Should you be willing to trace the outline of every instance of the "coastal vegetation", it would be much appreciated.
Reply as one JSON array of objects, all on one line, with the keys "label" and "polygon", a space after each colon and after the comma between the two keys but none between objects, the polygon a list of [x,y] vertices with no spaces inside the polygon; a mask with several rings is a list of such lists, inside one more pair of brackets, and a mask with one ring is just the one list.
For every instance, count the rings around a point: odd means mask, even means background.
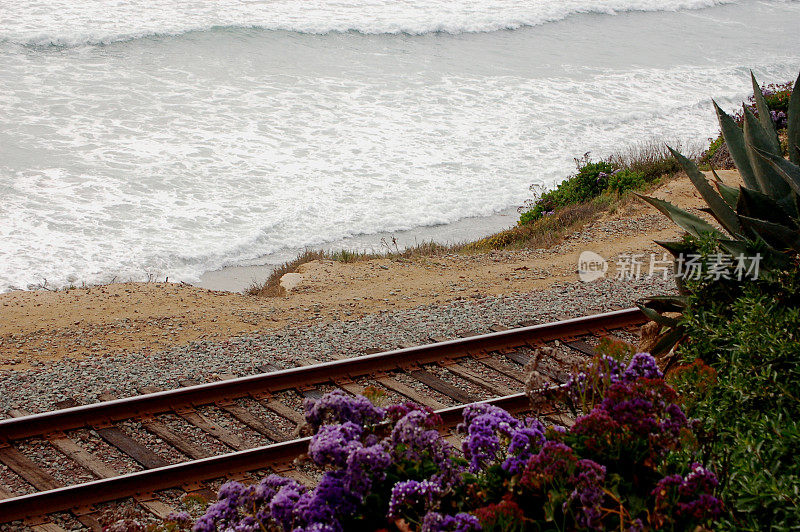
[{"label": "coastal vegetation", "polygon": [[617,154],[605,160],[593,162],[588,152],[575,160],[577,172],[560,183],[556,188],[542,192],[538,185],[532,185],[534,199],[528,201],[521,211],[519,225],[529,224],[543,217],[553,215],[557,209],[572,205],[588,202],[605,194],[618,197],[630,191],[641,190],[648,184],[656,181],[663,176],[676,173],[680,168],[673,156],[662,147],[651,143],[648,147],[631,150],[627,155]]},{"label": "coastal vegetation", "polygon": [[[800,93],[788,96],[785,124],[776,119],[754,78],[754,110],[745,105],[740,122],[717,107],[723,140],[745,184],[737,189],[726,185],[716,175],[710,184],[693,160],[670,148],[670,165],[677,164],[685,171],[707,204],[715,223],[658,199],[641,196],[686,231],[684,240],[660,243],[682,263],[689,254],[700,259],[696,277],[678,271],[682,295],[654,297],[641,306],[658,327],[657,358],[618,344],[601,343],[597,355],[553,394],[571,408],[575,420],[567,426],[546,426],[535,418],[518,419],[495,407],[480,404],[464,412],[462,456],[435,431],[438,421],[433,412],[413,404],[385,406],[377,389],[355,398],[338,391],[306,404],[306,419],[314,434],[309,445],[309,459],[326,472],[314,489],[271,474],[258,485],[226,484],[213,504],[197,520],[193,529],[337,530],[366,529],[489,531],[604,529],[649,530],[790,530],[800,521],[800,463],[795,459],[800,437],[800,218]],[[564,204],[522,223],[520,227],[567,219],[610,193],[610,175],[626,171],[622,192],[642,187],[636,171],[585,158],[572,182],[554,190],[547,200],[565,200]],[[169,527],[190,527],[190,515],[174,515]],[[735,274],[743,263],[746,275]]]},{"label": "coastal vegetation", "polygon": [[[800,520],[800,467],[794,451],[800,447],[800,345],[797,335],[800,330],[800,145],[800,92],[786,96],[785,115],[776,117],[753,76],[754,106],[744,105],[740,121],[716,107],[722,135],[745,185],[736,189],[726,185],[716,176],[712,186],[692,161],[674,152],[722,230],[693,214],[658,199],[643,197],[688,233],[683,241],[660,243],[681,262],[690,256],[699,257],[697,275],[680,274],[684,296],[652,298],[643,308],[663,329],[659,350],[665,350],[680,341],[675,360],[683,364],[675,379],[677,389],[690,399],[685,410],[704,427],[697,442],[710,467],[720,476],[720,494],[728,507],[717,526],[722,529],[783,530],[793,529]],[[778,133],[785,128],[789,159],[785,160]],[[681,317],[667,317],[657,311],[680,311]],[[749,275],[736,275],[736,268],[743,263]]]},{"label": "coastal vegetation", "polygon": [[681,171],[679,163],[664,145],[653,141],[634,145],[602,161],[592,162],[589,152],[575,159],[577,172],[563,181],[554,189],[543,192],[538,184],[531,187],[535,197],[520,208],[520,220],[515,226],[485,238],[458,247],[465,252],[471,252],[498,249],[544,249],[552,247],[563,241],[565,236],[593,222],[605,212],[613,212],[635,201],[633,191],[647,191],[666,181]]}]

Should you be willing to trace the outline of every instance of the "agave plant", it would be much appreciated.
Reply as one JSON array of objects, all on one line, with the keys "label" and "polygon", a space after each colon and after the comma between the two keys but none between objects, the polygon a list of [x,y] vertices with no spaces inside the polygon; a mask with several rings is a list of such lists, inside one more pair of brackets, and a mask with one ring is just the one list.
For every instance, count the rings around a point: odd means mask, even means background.
[{"label": "agave plant", "polygon": [[[788,107],[788,161],[782,154],[779,137],[760,87],[751,71],[757,117],[745,104],[742,127],[714,102],[721,132],[745,185],[737,188],[724,184],[712,167],[712,184],[692,161],[670,148],[707,205],[706,211],[719,223],[720,229],[698,216],[657,198],[640,196],[696,239],[713,238],[722,250],[742,261],[748,261],[758,253],[762,258],[759,265],[762,271],[779,270],[786,267],[800,252],[800,89],[800,75],[797,80]],[[681,312],[687,303],[685,297],[654,297],[639,305],[651,319],[664,327],[653,354],[660,354],[669,350],[683,337],[684,331],[678,319],[665,317],[662,312]],[[693,243],[685,241],[677,242],[657,242],[677,257],[695,251]],[[678,279],[680,289],[684,291],[682,281]]]}]

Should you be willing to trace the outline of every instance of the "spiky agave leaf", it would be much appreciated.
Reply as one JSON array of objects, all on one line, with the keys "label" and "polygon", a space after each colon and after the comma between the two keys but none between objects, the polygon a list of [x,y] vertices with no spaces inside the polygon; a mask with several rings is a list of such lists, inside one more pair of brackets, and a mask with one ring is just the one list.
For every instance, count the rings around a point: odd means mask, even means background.
[{"label": "spiky agave leaf", "polygon": [[729,152],[746,186],[752,189],[760,190],[758,182],[751,166],[744,139],[744,135],[742,129],[738,126],[733,118],[722,110],[716,102],[712,100],[718,119],[721,131]]},{"label": "spiky agave leaf", "polygon": [[774,269],[782,269],[788,267],[792,262],[790,256],[786,254],[767,247],[763,245],[759,246],[754,243],[744,240],[720,240],[719,244],[722,249],[732,256],[743,262],[748,269],[752,268],[756,258],[756,253],[761,255],[759,266],[762,270],[767,271]]},{"label": "spiky agave leaf", "polygon": [[685,296],[663,295],[659,296],[652,296],[644,298],[638,301],[636,305],[643,305],[659,312],[679,312],[686,308],[688,304],[688,298]]},{"label": "spiky agave leaf", "polygon": [[800,85],[800,73],[794,85],[794,89],[790,98],[787,111],[788,119],[788,127],[787,131],[788,139],[788,148],[790,159],[795,165],[800,165],[800,90],[797,90]]},{"label": "spiky agave leaf", "polygon": [[694,246],[688,244],[684,241],[653,241],[658,245],[662,247],[672,254],[676,258],[685,253],[695,250]]},{"label": "spiky agave leaf", "polygon": [[666,201],[637,194],[637,196],[646,201],[655,207],[688,233],[698,238],[706,234],[711,233],[720,237],[723,235],[717,229],[701,218],[678,207]]},{"label": "spiky agave leaf", "polygon": [[782,205],[766,194],[753,190],[742,187],[740,187],[736,211],[739,216],[746,216],[788,226],[795,226],[796,224],[791,215]]},{"label": "spiky agave leaf", "polygon": [[759,190],[773,198],[787,209],[792,204],[791,191],[788,185],[780,175],[775,172],[771,165],[756,154],[755,150],[759,149],[780,155],[780,147],[774,145],[769,133],[764,129],[749,109],[744,107],[744,137],[751,166],[759,186]]},{"label": "spiky agave leaf", "polygon": [[742,223],[765,241],[771,247],[778,251],[790,251],[800,252],[800,231],[783,225],[745,216],[741,216]]},{"label": "spiky agave leaf", "polygon": [[712,174],[715,180],[714,183],[720,195],[731,208],[735,209],[738,199],[739,192],[737,188],[725,184],[712,166],[711,169]]},{"label": "spiky agave leaf", "polygon": [[664,355],[670,352],[686,335],[686,327],[678,324],[677,326],[670,328],[660,336],[655,346],[651,350],[651,355],[656,357]]},{"label": "spiky agave leaf", "polygon": [[714,183],[718,190],[721,196],[726,202],[730,206],[735,209],[739,196],[739,189],[735,187],[732,187],[720,181]]},{"label": "spiky agave leaf", "polygon": [[636,304],[640,309],[650,321],[653,321],[664,327],[676,327],[679,323],[678,319],[668,317],[663,315],[657,311],[645,305],[641,304]]},{"label": "spiky agave leaf", "polygon": [[696,164],[675,150],[668,146],[668,149],[679,162],[695,187],[709,206],[710,212],[713,216],[727,231],[733,235],[739,234],[743,231],[736,214],[730,206],[711,186],[708,182],[704,174],[697,168]]},{"label": "spiky agave leaf", "polygon": [[769,163],[773,168],[786,182],[794,191],[795,193],[800,194],[800,166],[796,165],[780,156],[755,147],[753,148],[755,153]]},{"label": "spiky agave leaf", "polygon": [[758,119],[766,133],[768,133],[776,151],[780,154],[780,143],[777,132],[772,121],[771,114],[760,87],[752,71],[750,71],[755,103],[759,114]]}]

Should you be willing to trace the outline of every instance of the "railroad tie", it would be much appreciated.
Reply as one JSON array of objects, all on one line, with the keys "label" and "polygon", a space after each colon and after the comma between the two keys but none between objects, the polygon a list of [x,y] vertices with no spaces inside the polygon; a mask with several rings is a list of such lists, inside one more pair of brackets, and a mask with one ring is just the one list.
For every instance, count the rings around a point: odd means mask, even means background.
[{"label": "railroad tie", "polygon": [[[175,432],[164,423],[152,417],[146,417],[136,420],[141,423],[144,428],[191,459],[200,459],[212,456],[212,454],[203,448],[194,444],[193,442]],[[190,493],[195,493],[202,496],[207,500],[213,500],[217,495],[207,487],[199,486],[193,489],[185,489]],[[103,392],[97,395],[100,400],[107,401],[114,400],[119,397],[110,392]],[[103,475],[99,471],[95,473],[102,478],[111,478],[119,474],[111,468],[106,468],[108,469]],[[150,501],[143,500],[139,500],[140,504],[152,512]],[[81,463],[77,459],[76,462]]]},{"label": "railroad tie", "polygon": [[425,394],[389,375],[375,376],[375,380],[387,388],[421,405],[427,406],[435,410],[445,408],[447,406],[427,394]]},{"label": "railroad tie", "polygon": [[[111,424],[104,425],[99,425],[91,427],[102,439],[128,456],[147,469],[162,467],[169,464],[168,462],[130,436],[119,427]],[[56,403],[60,408],[80,406],[81,403],[74,399],[67,399]]]},{"label": "railroad tie", "polygon": [[562,343],[566,346],[581,353],[592,357],[596,355],[594,347],[589,344],[584,340],[580,339],[569,341],[563,341]]},{"label": "railroad tie", "polygon": [[[217,401],[215,405],[255,431],[275,442],[290,440],[290,436],[276,428],[267,424],[247,410],[247,409],[231,400],[232,401]],[[199,383],[195,381],[181,381],[182,385],[190,386]]]},{"label": "railroad tie", "polygon": [[[150,416],[137,419],[147,430],[163,440],[177,449],[185,455],[193,459],[199,459],[211,456],[211,453],[175,432],[160,420]],[[109,392],[105,392],[98,395],[99,400],[107,401],[117,399],[117,396]]]},{"label": "railroad tie", "polygon": [[516,381],[524,385],[524,376],[520,368],[516,368],[504,363],[496,358],[492,357],[482,357],[476,360],[483,365]]},{"label": "railroad tie", "polygon": [[[192,407],[187,406],[183,406],[175,409],[175,414],[182,418],[191,424],[207,433],[232,449],[237,450],[243,450],[245,446],[241,438],[232,434],[226,429],[206,417]],[[155,393],[163,390],[163,388],[152,386],[146,386],[139,389],[144,393]]]},{"label": "railroad tie", "polygon": [[[489,353],[484,352],[473,358],[480,364],[524,385],[524,376],[519,369],[516,368],[504,363],[500,360]],[[481,333],[467,332],[461,336],[467,338],[471,336],[477,336]]]},{"label": "railroad tie", "polygon": [[425,369],[408,370],[409,375],[426,385],[460,403],[468,403],[475,402],[475,399],[469,394],[442,379],[429,371]]},{"label": "railroad tie", "polygon": [[492,383],[486,380],[484,377],[473,370],[459,363],[451,364],[439,364],[444,368],[466,381],[481,387],[489,392],[498,396],[513,395],[516,391],[500,383]]},{"label": "railroad tie", "polygon": [[[128,435],[117,426],[109,427],[96,427],[92,429],[108,443],[115,447],[147,469],[162,467],[170,463]],[[50,435],[49,439],[53,446],[77,463],[100,478],[110,478],[118,476],[120,473],[81,447],[73,440],[65,436],[57,435]],[[166,518],[174,509],[157,499],[137,496],[133,498],[142,506],[158,518]],[[62,401],[61,404],[72,406],[79,406],[75,399]],[[105,400],[116,398],[110,394],[99,394],[98,399]],[[20,415],[28,415],[21,410]]]},{"label": "railroad tie", "polygon": [[[10,444],[4,446],[0,446],[0,459],[6,466],[28,482],[35,488],[40,491],[52,490],[62,487],[60,483],[51,475],[32,460],[26,456]],[[80,523],[92,530],[103,530],[100,522],[93,516],[89,514],[83,514],[73,511],[72,514]],[[49,523],[40,523],[46,525]]]}]

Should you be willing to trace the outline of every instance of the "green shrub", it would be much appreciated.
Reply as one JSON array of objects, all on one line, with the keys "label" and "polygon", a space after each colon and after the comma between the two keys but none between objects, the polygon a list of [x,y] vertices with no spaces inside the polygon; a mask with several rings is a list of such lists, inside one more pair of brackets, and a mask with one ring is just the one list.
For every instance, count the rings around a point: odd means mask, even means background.
[{"label": "green shrub", "polygon": [[641,189],[646,183],[645,177],[644,173],[625,169],[614,172],[607,177],[607,185],[606,190],[614,192],[620,195],[628,191]]},{"label": "green shrub", "polygon": [[[716,384],[698,394],[698,376],[670,380],[681,394],[692,399],[683,405],[688,416],[701,420],[699,444],[707,462],[720,476],[723,499],[728,503],[728,515],[718,524],[720,529],[769,530],[793,530],[800,521],[800,461],[797,454],[800,449],[800,268],[796,267],[771,278],[748,282],[735,289],[725,283],[714,282],[694,287],[683,321],[687,328],[688,340],[679,350],[683,360],[701,367],[707,364],[716,375]],[[711,372],[702,372],[706,385]]]},{"label": "green shrub", "polygon": [[601,194],[606,188],[609,175],[615,170],[615,166],[607,161],[591,162],[588,153],[579,159],[575,159],[578,172],[560,183],[556,188],[542,193],[537,185],[533,185],[531,189],[534,193],[535,199],[526,205],[527,209],[521,214],[519,223],[522,225],[530,223],[542,217],[553,214],[558,208],[587,201]]},{"label": "green shrub", "polygon": [[556,188],[543,192],[541,185],[532,185],[533,199],[520,209],[519,225],[526,225],[547,216],[568,205],[583,203],[601,197],[604,192],[608,191],[621,194],[627,191],[641,189],[648,183],[653,183],[662,176],[674,174],[681,170],[680,164],[665,145],[654,142],[648,142],[630,146],[625,150],[616,153],[606,160],[592,162],[588,153],[575,160],[577,172],[560,183]]}]

